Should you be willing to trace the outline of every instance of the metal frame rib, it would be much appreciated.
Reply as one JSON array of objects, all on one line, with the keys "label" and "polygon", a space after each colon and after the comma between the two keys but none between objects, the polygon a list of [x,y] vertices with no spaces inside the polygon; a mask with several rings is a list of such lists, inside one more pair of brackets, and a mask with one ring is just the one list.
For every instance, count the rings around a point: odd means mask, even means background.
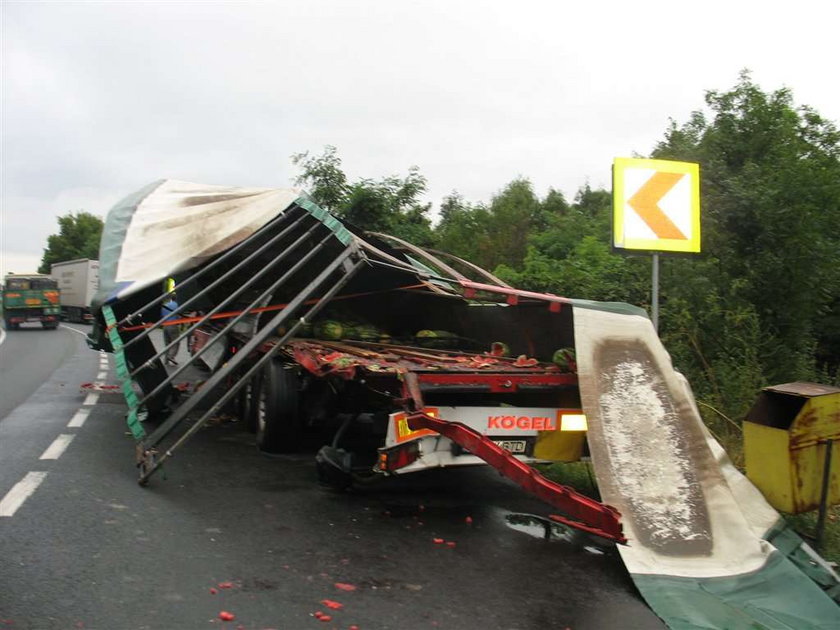
[{"label": "metal frame rib", "polygon": [[[351,243],[335,260],[322,270],[315,279],[268,322],[219,370],[210,377],[201,389],[175,410],[169,418],[144,440],[138,444],[138,464],[140,468],[139,484],[145,485],[149,479],[174,452],[203,426],[218,410],[235,396],[244,384],[258,372],[279,350],[282,344],[309,318],[313,317],[349,280],[367,261],[362,257],[355,243]],[[223,395],[158,458],[156,448],[210,393],[217,386],[238,370],[252,352],[261,346],[309,300],[313,298],[332,275],[342,271],[341,277],[323,293],[314,305],[288,329],[286,333],[228,387]],[[279,281],[272,285],[272,292],[283,282]],[[324,247],[324,242],[312,252],[318,251]],[[285,281],[291,273],[286,273],[281,281]],[[302,265],[298,264],[294,269],[299,270]]]},{"label": "metal frame rib", "polygon": [[[287,247],[276,257],[226,298],[209,311],[172,341],[164,346],[155,356],[132,372],[132,377],[155,360],[163,356],[169,348],[174,346],[188,336],[212,317],[226,308],[232,302],[261,278],[267,275],[276,265],[284,260],[292,252],[306,242],[322,224],[316,223]],[[292,274],[291,270],[272,285],[270,289],[264,292],[245,309],[244,309],[225,326],[224,332],[230,329],[266,298]],[[324,238],[297,263],[291,269],[296,270],[302,266],[303,261],[308,261],[333,237],[332,233],[328,233]],[[177,377],[187,366],[182,366],[170,375],[173,378]],[[206,347],[194,355],[193,359],[199,358],[203,353]],[[209,291],[210,286],[201,293],[195,296],[196,298]],[[153,397],[157,390],[148,394],[146,398]]]},{"label": "metal frame rib", "polygon": [[[299,206],[294,206],[265,225],[250,237],[241,241],[208,264],[201,267],[198,271],[187,278],[174,288],[174,291],[186,287],[199,279],[212,270],[218,267],[251,243],[254,239],[269,233],[271,229],[292,218],[294,211]],[[147,310],[160,304],[170,293],[166,292],[155,298],[133,312],[116,322],[118,327],[134,323],[135,319]],[[270,240],[271,243],[275,242],[309,215],[302,209],[293,224],[285,229],[279,234]],[[131,344],[148,335],[151,331],[159,327],[163,320],[162,318],[142,334],[132,339]],[[254,252],[236,266],[236,270],[259,254]],[[262,251],[270,244],[267,243],[258,251]],[[193,302],[196,296],[187,302]],[[188,306],[186,302],[182,307]]]}]

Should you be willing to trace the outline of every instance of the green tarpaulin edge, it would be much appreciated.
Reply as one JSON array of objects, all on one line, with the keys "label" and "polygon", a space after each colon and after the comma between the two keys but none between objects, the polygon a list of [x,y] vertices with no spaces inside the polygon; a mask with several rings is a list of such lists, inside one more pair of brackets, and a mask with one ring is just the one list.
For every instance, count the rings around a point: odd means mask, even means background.
[{"label": "green tarpaulin edge", "polygon": [[344,245],[348,245],[352,242],[353,236],[351,232],[345,228],[341,221],[319,206],[306,197],[300,197],[293,202],[305,210],[331,230]]},{"label": "green tarpaulin edge", "polygon": [[778,551],[784,555],[804,574],[815,583],[830,597],[840,606],[840,583],[834,574],[827,570],[825,565],[808,552],[801,537],[784,519],[780,519],[765,535],[764,539],[771,543]]},{"label": "green tarpaulin edge", "polygon": [[107,304],[102,307],[102,312],[107,326],[108,336],[112,346],[115,358],[116,370],[128,408],[128,413],[126,417],[127,424],[134,438],[139,441],[146,437],[146,433],[141,424],[138,415],[139,401],[135,392],[124,353],[122,341],[117,330],[115,317],[111,308]]},{"label": "green tarpaulin edge", "polygon": [[641,316],[650,319],[647,313],[643,308],[632,305],[628,303],[620,302],[602,302],[590,300],[576,299],[571,299],[572,305],[576,307],[615,313],[617,314]]},{"label": "green tarpaulin edge", "polygon": [[781,552],[773,552],[763,567],[755,572],[727,577],[692,578],[656,575],[633,574],[632,578],[643,597],[657,615],[673,630],[759,630],[835,630],[840,627],[840,608],[813,582],[809,579]]}]

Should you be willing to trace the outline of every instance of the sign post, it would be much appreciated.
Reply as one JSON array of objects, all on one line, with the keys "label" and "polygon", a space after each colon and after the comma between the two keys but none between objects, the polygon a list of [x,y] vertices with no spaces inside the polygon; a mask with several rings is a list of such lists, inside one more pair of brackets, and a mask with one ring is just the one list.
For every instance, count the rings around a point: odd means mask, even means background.
[{"label": "sign post", "polygon": [[651,316],[654,327],[658,330],[659,310],[659,252],[700,253],[699,165],[695,163],[631,158],[615,158],[613,168],[613,249],[647,251],[653,252],[652,273]]}]

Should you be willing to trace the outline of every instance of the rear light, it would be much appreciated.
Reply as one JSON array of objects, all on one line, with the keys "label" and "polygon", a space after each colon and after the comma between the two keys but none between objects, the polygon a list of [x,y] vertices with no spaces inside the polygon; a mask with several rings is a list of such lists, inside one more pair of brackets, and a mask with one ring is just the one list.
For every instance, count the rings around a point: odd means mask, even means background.
[{"label": "rear light", "polygon": [[577,431],[587,431],[587,422],[585,414],[581,412],[560,412],[560,431],[568,432]]},{"label": "rear light", "polygon": [[382,472],[393,472],[409,465],[415,462],[421,455],[419,441],[411,441],[386,449],[382,449],[379,454],[378,469]]}]

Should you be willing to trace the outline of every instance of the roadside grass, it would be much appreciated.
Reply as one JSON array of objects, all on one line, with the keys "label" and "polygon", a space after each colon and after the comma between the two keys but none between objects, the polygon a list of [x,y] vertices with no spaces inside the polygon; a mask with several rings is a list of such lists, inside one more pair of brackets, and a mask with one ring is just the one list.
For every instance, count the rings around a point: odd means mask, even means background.
[{"label": "roadside grass", "polygon": [[600,500],[600,496],[595,479],[594,472],[589,461],[579,461],[577,462],[568,462],[536,465],[535,468],[546,478],[557,483],[568,486],[588,497]]}]

